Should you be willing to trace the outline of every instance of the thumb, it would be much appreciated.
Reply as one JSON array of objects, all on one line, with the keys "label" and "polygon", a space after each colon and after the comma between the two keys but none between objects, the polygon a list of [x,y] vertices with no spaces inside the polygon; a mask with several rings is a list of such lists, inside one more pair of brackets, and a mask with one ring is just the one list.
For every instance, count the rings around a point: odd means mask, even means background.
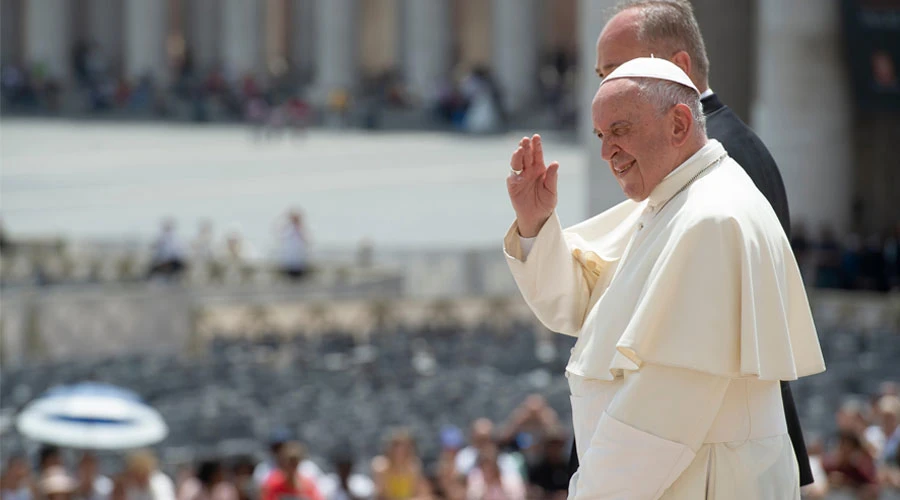
[{"label": "thumb", "polygon": [[548,166],[544,183],[546,188],[550,191],[555,194],[557,191],[557,187],[559,164],[556,160]]}]

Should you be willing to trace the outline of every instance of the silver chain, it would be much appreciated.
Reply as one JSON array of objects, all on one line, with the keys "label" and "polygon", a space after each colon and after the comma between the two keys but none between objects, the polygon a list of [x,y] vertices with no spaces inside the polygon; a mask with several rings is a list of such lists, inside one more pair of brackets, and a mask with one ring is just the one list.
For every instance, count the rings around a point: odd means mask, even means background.
[{"label": "silver chain", "polygon": [[727,152],[721,155],[715,160],[711,163],[705,167],[694,176],[683,186],[663,203],[656,212],[658,215],[666,205],[673,199],[685,190],[705,172],[715,166],[728,156]]}]

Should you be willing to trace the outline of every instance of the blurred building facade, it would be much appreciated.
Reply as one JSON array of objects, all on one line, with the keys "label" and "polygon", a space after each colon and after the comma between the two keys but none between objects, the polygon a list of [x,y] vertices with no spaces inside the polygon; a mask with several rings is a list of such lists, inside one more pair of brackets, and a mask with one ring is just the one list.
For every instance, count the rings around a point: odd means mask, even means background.
[{"label": "blurred building facade", "polygon": [[[180,67],[189,66],[200,73],[217,67],[235,79],[251,73],[265,79],[291,74],[312,101],[324,102],[337,91],[353,93],[366,78],[395,73],[415,103],[432,101],[445,83],[481,65],[490,69],[509,112],[527,115],[541,90],[541,69],[546,65],[578,66],[580,137],[590,154],[588,214],[596,213],[622,198],[598,152],[600,147],[591,133],[589,104],[599,82],[594,74],[595,41],[617,0],[2,0],[2,62],[27,67],[40,64],[43,72],[65,81],[73,79],[72,54],[81,44],[92,43],[119,75],[135,80],[149,76],[164,83]],[[762,136],[782,170],[793,217],[818,230],[828,224],[838,231],[881,231],[897,222],[896,196],[900,191],[897,154],[900,141],[900,107],[883,107],[888,90],[898,100],[900,5],[895,1],[835,0],[808,2],[801,0],[693,0],[711,60],[711,87]],[[882,101],[864,101],[859,86],[860,67],[882,84]],[[858,41],[883,40],[885,49],[869,52],[852,49]],[[847,27],[867,24],[869,30],[852,31]]]},{"label": "blurred building facade", "polygon": [[569,55],[576,53],[576,0],[157,0],[2,0],[2,63],[24,66],[41,65],[47,74],[66,82],[73,77],[70,56],[79,44],[92,44],[123,77],[136,80],[149,74],[162,83],[187,59],[198,73],[218,68],[235,77],[251,74],[265,78],[290,73],[300,82],[312,84],[312,97],[323,100],[331,90],[354,90],[362,79],[391,71],[400,72],[413,96],[424,100],[456,71],[491,65],[513,108],[521,108],[536,96],[539,60],[561,51]]}]

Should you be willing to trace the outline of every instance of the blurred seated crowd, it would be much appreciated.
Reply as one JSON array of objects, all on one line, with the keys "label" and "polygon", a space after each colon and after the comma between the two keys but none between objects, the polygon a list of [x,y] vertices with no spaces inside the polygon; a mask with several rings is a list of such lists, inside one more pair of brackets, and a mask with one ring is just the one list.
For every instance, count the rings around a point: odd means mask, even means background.
[{"label": "blurred seated crowd", "polygon": [[826,226],[822,230],[818,238],[812,238],[803,224],[795,224],[792,230],[791,244],[807,285],[819,288],[873,291],[882,292],[900,289],[900,221],[891,230],[880,233],[871,233],[864,237],[857,233],[851,232],[839,237],[832,229]]},{"label": "blurred seated crowd", "polygon": [[[172,467],[172,474],[165,473],[152,450],[136,450],[123,455],[118,468],[109,476],[102,474],[96,453],[43,446],[36,456],[34,469],[23,455],[7,456],[0,481],[0,494],[4,500],[273,500],[288,498],[310,500],[526,500],[557,500],[566,499],[569,439],[555,412],[540,396],[530,396],[499,430],[489,419],[481,418],[472,423],[468,439],[460,429],[448,426],[432,439],[440,440],[440,451],[436,459],[426,462],[417,451],[416,440],[408,429],[398,428],[385,433],[383,453],[364,463],[355,460],[351,454],[338,451],[322,462],[309,457],[304,446],[285,429],[275,430],[269,441],[269,454],[261,459],[249,454],[223,458],[212,457]],[[900,498],[900,405],[895,384],[886,383],[868,406],[851,400],[837,411],[838,432],[828,440],[815,439],[808,445],[816,483],[803,488],[803,499],[830,500],[855,499],[875,500]]]},{"label": "blurred seated crowd", "polygon": [[[565,498],[571,437],[567,384],[563,373],[572,339],[561,335],[542,338],[532,326],[518,325],[502,329],[485,325],[469,330],[452,327],[376,331],[364,339],[334,331],[320,336],[213,337],[204,356],[124,355],[109,359],[60,361],[4,370],[0,390],[0,414],[10,415],[36,395],[60,383],[92,379],[134,389],[162,414],[171,432],[154,451],[159,459],[145,451],[131,453],[99,452],[96,456],[69,449],[62,454],[36,450],[9,428],[0,430],[6,461],[2,482],[3,498],[23,500],[83,498],[101,500],[277,500],[284,497],[332,500],[373,498],[391,500],[427,499],[508,500]],[[837,500],[857,498],[887,500],[900,498],[900,405],[896,364],[900,350],[896,330],[856,331],[821,327],[819,336],[830,370],[792,383],[817,481],[803,491],[806,498]]]},{"label": "blurred seated crowd", "polygon": [[[275,62],[265,71],[239,75],[220,65],[202,68],[195,63],[189,49],[175,59],[169,75],[145,75],[136,79],[125,78],[117,61],[111,61],[96,44],[84,41],[77,44],[70,57],[70,78],[66,80],[50,73],[44,65],[7,63],[0,70],[0,89],[4,113],[90,116],[153,117],[201,122],[220,121],[243,121],[273,130],[288,127],[301,129],[313,123],[323,123],[326,116],[337,116],[342,124],[378,129],[385,125],[381,115],[387,109],[425,109],[436,127],[479,132],[500,131],[506,124],[502,93],[491,74],[490,68],[484,66],[448,68],[447,77],[434,85],[428,95],[411,96],[400,72],[394,69],[363,75],[355,89],[336,89],[314,106],[311,94],[313,75],[288,66],[286,61]],[[535,78],[541,91],[537,99],[548,115],[547,126],[569,128],[575,125],[575,60],[570,54],[548,54]]]},{"label": "blurred seated crowd", "polygon": [[809,499],[841,499],[845,498],[860,499],[900,498],[900,401],[896,382],[885,382],[879,391],[866,402],[850,397],[837,411],[835,417],[837,432],[827,439],[815,437],[807,443],[816,482],[804,490]]}]

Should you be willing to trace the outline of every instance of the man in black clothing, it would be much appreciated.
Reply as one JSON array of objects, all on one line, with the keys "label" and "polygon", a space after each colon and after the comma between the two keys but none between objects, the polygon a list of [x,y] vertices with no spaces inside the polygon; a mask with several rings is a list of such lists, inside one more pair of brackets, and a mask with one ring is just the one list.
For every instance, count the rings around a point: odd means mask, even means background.
[{"label": "man in black clothing", "polygon": [[[664,57],[679,66],[700,90],[708,137],[722,143],[729,155],[739,163],[773,207],[786,233],[790,237],[790,222],[787,199],[781,175],[773,158],[758,136],[709,89],[708,76],[709,64],[704,43],[691,4],[686,0],[638,0],[622,4],[603,30],[598,41],[596,72],[601,79],[625,62],[638,57]],[[813,480],[802,432],[789,384],[782,381],[781,387],[787,425],[799,467],[801,485],[811,484]],[[574,445],[571,454],[570,473],[574,473],[578,466]]]}]

